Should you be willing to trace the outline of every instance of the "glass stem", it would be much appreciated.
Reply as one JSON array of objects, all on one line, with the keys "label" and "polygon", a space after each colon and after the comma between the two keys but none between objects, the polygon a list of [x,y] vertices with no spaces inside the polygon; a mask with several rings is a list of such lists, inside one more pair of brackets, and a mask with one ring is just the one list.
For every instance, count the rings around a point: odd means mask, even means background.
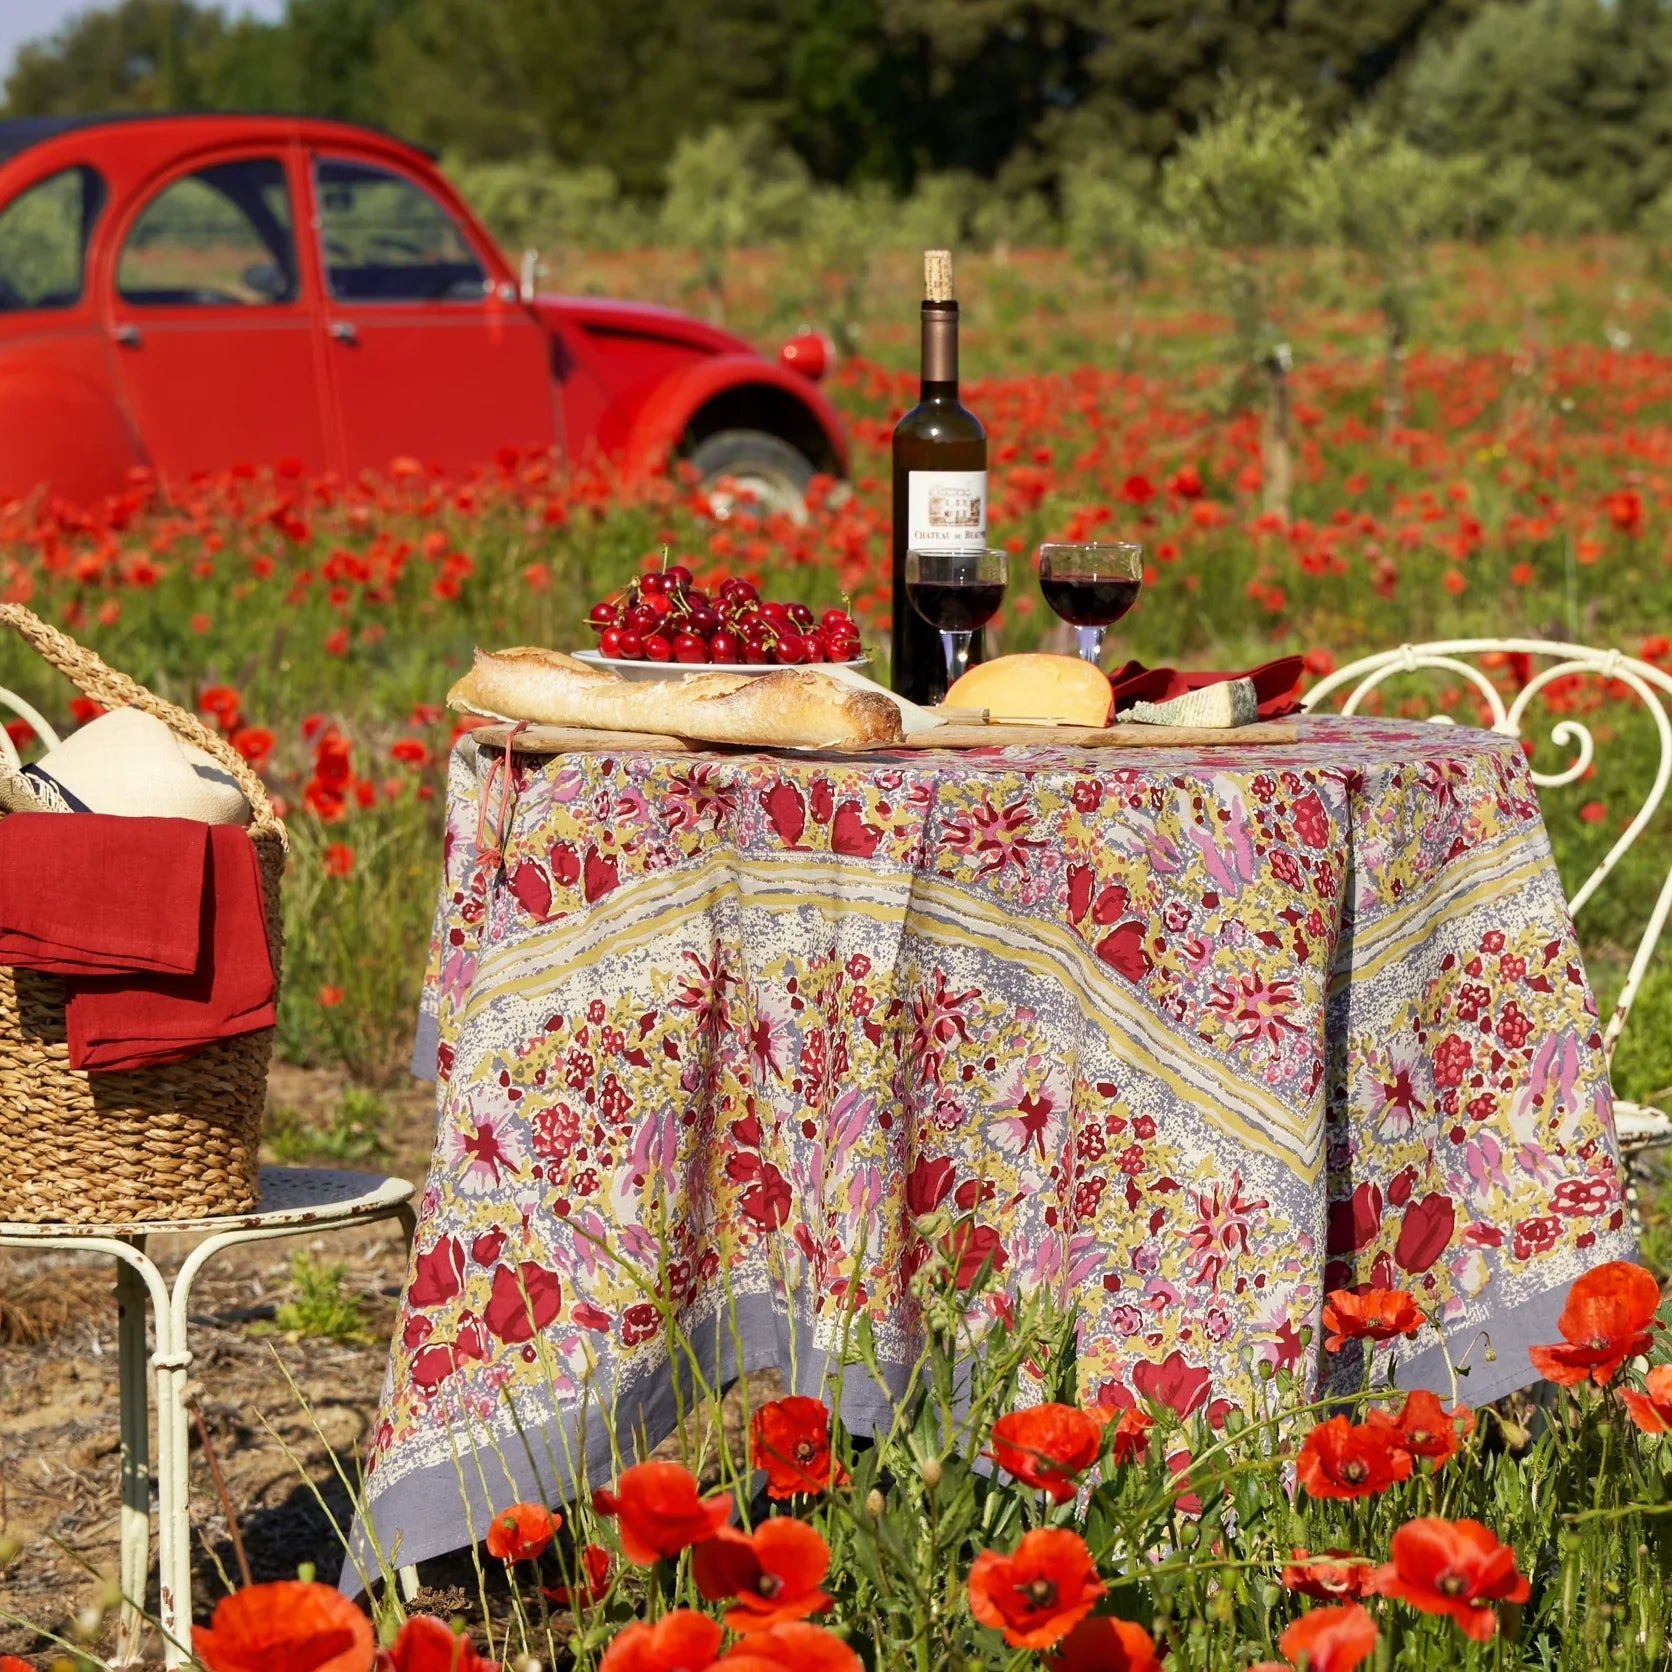
[{"label": "glass stem", "polygon": [[1106,627],[1100,626],[1077,626],[1078,652],[1081,658],[1094,665],[1100,665],[1103,653]]},{"label": "glass stem", "polygon": [[946,659],[948,687],[967,671],[970,645],[973,637],[973,631],[956,632],[942,631],[941,636]]}]

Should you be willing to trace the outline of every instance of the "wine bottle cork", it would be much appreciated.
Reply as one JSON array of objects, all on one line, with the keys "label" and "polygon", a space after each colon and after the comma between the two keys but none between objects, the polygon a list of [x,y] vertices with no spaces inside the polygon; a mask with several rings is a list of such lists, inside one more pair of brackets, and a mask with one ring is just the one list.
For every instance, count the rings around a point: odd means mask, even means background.
[{"label": "wine bottle cork", "polygon": [[925,300],[933,302],[950,302],[953,298],[951,252],[946,250],[929,250],[924,254]]}]

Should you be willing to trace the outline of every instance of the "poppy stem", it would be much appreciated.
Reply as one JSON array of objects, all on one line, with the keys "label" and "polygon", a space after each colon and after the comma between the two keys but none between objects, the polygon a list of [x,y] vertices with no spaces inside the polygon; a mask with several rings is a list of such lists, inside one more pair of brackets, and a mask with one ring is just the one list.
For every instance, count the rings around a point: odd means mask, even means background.
[{"label": "poppy stem", "polygon": [[200,1400],[194,1396],[189,1401],[204,1457],[208,1465],[213,1485],[225,1516],[242,1585],[246,1589],[254,1583],[242,1540],[237,1516],[233,1509],[223,1475],[203,1417]]}]

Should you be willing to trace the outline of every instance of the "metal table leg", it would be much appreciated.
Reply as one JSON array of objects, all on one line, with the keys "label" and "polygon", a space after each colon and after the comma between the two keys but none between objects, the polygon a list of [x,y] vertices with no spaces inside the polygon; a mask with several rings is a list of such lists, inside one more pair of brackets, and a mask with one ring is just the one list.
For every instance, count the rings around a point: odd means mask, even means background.
[{"label": "metal table leg", "polygon": [[[118,1339],[121,1427],[120,1577],[122,1601],[114,1665],[125,1667],[139,1663],[143,1620],[142,1615],[149,1574],[150,1543],[149,1408],[146,1355],[145,1284],[139,1273],[125,1261],[116,1262],[116,1294],[119,1310]],[[135,1239],[136,1251],[143,1251],[143,1239]]]}]

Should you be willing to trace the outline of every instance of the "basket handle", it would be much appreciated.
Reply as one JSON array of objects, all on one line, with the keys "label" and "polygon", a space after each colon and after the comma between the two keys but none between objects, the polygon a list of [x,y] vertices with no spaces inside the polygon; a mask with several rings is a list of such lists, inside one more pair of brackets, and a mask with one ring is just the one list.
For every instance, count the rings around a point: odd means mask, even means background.
[{"label": "basket handle", "polygon": [[0,603],[0,625],[10,627],[46,661],[69,679],[85,695],[107,706],[136,708],[164,722],[176,736],[206,752],[232,775],[252,809],[250,835],[276,837],[282,850],[288,848],[287,833],[274,810],[263,781],[244,758],[223,739],[182,708],[159,697],[127,675],[111,668],[96,654],[18,603]]}]

